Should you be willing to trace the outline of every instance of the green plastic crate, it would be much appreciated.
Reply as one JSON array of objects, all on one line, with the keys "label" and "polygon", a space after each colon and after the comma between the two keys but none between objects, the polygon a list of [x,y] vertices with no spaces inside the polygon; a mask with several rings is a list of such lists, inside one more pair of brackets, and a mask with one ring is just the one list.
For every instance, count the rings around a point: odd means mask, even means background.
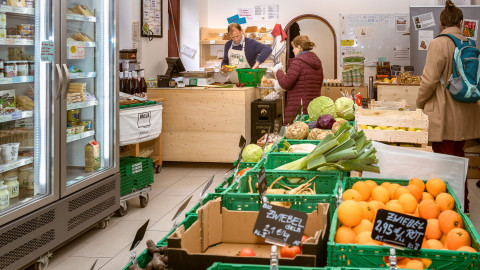
[{"label": "green plastic crate", "polygon": [[154,182],[153,169],[153,162],[151,158],[133,157],[121,157],[120,160],[120,170],[121,180],[120,191],[120,195],[123,196],[136,190],[146,187]]},{"label": "green plastic crate", "polygon": [[144,106],[157,104],[157,102],[153,101],[147,101],[143,103],[139,103],[124,105],[120,105],[119,108],[122,109],[135,107],[139,107]]},{"label": "green plastic crate", "polygon": [[[266,170],[273,170],[280,166],[291,162],[299,159],[308,155],[307,153],[293,153],[275,152],[267,154],[267,158],[264,166]],[[325,175],[329,174],[338,175],[341,173],[337,170],[327,171],[320,171],[312,170],[320,175]],[[278,170],[284,172],[293,172],[291,171],[300,172],[305,172],[308,170]],[[348,171],[344,171],[342,175],[346,176],[348,175]]]},{"label": "green plastic crate", "polygon": [[[232,170],[232,173],[226,178],[215,188],[215,192],[218,193],[222,193],[232,185],[234,178],[234,173]],[[241,162],[239,166],[239,171],[245,168],[249,167],[253,169],[255,168],[259,168],[264,164],[265,160],[261,159],[260,161],[256,163],[250,162]],[[234,165],[235,167],[235,162]]]},{"label": "green plastic crate", "polygon": [[239,83],[244,83],[245,86],[251,86],[256,87],[258,83],[259,84],[261,83],[261,79],[266,73],[267,69],[266,68],[263,68],[259,69],[236,69],[236,70],[238,74]]},{"label": "green plastic crate", "polygon": [[[339,244],[334,241],[335,234],[337,229],[340,225],[337,218],[337,213],[335,212],[332,222],[328,243],[328,265],[338,267],[387,267],[382,257],[390,255],[389,246],[375,246],[347,244]],[[425,249],[418,251],[407,249],[396,249],[397,256],[402,257],[431,259],[433,263],[426,269],[445,270],[451,270],[480,269],[480,253]],[[480,236],[471,222],[468,218],[461,210],[461,206],[456,196],[447,182],[447,192],[452,195],[455,201],[455,210],[461,215],[464,222],[465,229],[470,235],[472,239],[472,247],[479,251],[480,246]],[[403,186],[407,186],[409,180],[389,179],[359,178],[347,178],[343,184],[343,190],[351,188],[356,181],[372,180],[379,184],[386,182],[397,183]]]},{"label": "green plastic crate", "polygon": [[[310,186],[313,189],[315,185],[315,191],[319,196],[320,194],[327,195],[336,195],[339,188],[339,176],[332,174],[320,174],[314,171],[279,171],[267,170],[265,171],[267,183],[269,185],[279,177],[283,176],[285,177],[279,180],[274,188],[281,188],[280,183],[293,189],[315,177]],[[230,191],[236,191],[236,193],[249,193],[249,187],[248,180],[251,175],[251,184],[253,193],[258,193],[255,184],[257,181],[257,176],[260,170],[254,169],[247,173],[247,176],[242,178],[238,185]],[[288,182],[288,177],[299,177],[304,179],[303,181],[297,184]]]},{"label": "green plastic crate", "polygon": [[[206,270],[231,270],[240,269],[259,270],[269,270],[271,266],[267,265],[239,264],[237,264],[217,263],[219,262],[215,263],[210,267]],[[316,268],[309,267],[305,267],[285,266],[279,266],[278,270],[323,270],[329,269],[331,268],[326,268],[314,267]]]}]

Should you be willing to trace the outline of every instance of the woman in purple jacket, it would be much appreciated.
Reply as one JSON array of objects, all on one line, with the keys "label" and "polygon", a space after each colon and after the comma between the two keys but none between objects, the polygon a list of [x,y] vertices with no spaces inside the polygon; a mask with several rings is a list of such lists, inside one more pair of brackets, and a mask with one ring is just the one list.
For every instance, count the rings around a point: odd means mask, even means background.
[{"label": "woman in purple jacket", "polygon": [[322,84],[323,84],[323,70],[321,61],[316,54],[311,51],[315,45],[306,35],[300,35],[293,39],[291,43],[296,58],[289,59],[289,66],[286,74],[280,69],[275,74],[279,84],[283,89],[287,90],[284,119],[284,123],[285,125],[292,115],[296,113],[298,107],[302,101],[304,114],[307,114],[307,108],[310,101],[319,96]]}]

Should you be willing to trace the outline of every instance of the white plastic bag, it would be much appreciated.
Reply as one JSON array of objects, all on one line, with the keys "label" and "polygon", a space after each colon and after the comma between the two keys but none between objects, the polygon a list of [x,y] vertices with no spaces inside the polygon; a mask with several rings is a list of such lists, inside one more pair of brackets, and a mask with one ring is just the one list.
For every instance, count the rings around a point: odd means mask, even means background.
[{"label": "white plastic bag", "polygon": [[162,111],[163,107],[160,103],[156,105],[142,106],[133,108],[120,110],[120,123],[119,127],[120,131],[120,145],[122,146],[151,140],[156,138],[160,135],[162,127]]},{"label": "white plastic bag", "polygon": [[409,179],[416,177],[425,180],[432,178],[439,178],[449,183],[460,202],[463,210],[464,204],[464,191],[468,165],[468,159],[455,156],[409,149],[402,147],[391,146],[377,142],[372,142],[377,151],[376,156],[379,161],[378,165],[380,168],[380,174],[369,172],[363,172],[363,177],[371,178]]}]

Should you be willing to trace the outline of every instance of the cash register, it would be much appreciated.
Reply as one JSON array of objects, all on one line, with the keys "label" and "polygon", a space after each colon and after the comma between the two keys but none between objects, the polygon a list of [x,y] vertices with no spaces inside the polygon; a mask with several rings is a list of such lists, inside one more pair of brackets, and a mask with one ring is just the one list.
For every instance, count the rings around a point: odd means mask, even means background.
[{"label": "cash register", "polygon": [[158,87],[169,87],[169,83],[172,78],[181,76],[180,72],[186,71],[181,60],[179,57],[166,57],[166,61],[168,65],[167,71],[166,71],[165,75],[157,75],[158,85]]}]

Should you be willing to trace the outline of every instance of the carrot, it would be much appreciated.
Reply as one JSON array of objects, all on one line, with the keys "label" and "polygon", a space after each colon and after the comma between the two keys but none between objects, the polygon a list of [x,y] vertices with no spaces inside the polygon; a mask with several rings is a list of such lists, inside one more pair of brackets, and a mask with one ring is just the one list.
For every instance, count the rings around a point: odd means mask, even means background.
[{"label": "carrot", "polygon": [[248,193],[253,193],[252,184],[252,179],[251,175],[249,175],[248,184],[249,184],[249,188],[250,192]]}]

